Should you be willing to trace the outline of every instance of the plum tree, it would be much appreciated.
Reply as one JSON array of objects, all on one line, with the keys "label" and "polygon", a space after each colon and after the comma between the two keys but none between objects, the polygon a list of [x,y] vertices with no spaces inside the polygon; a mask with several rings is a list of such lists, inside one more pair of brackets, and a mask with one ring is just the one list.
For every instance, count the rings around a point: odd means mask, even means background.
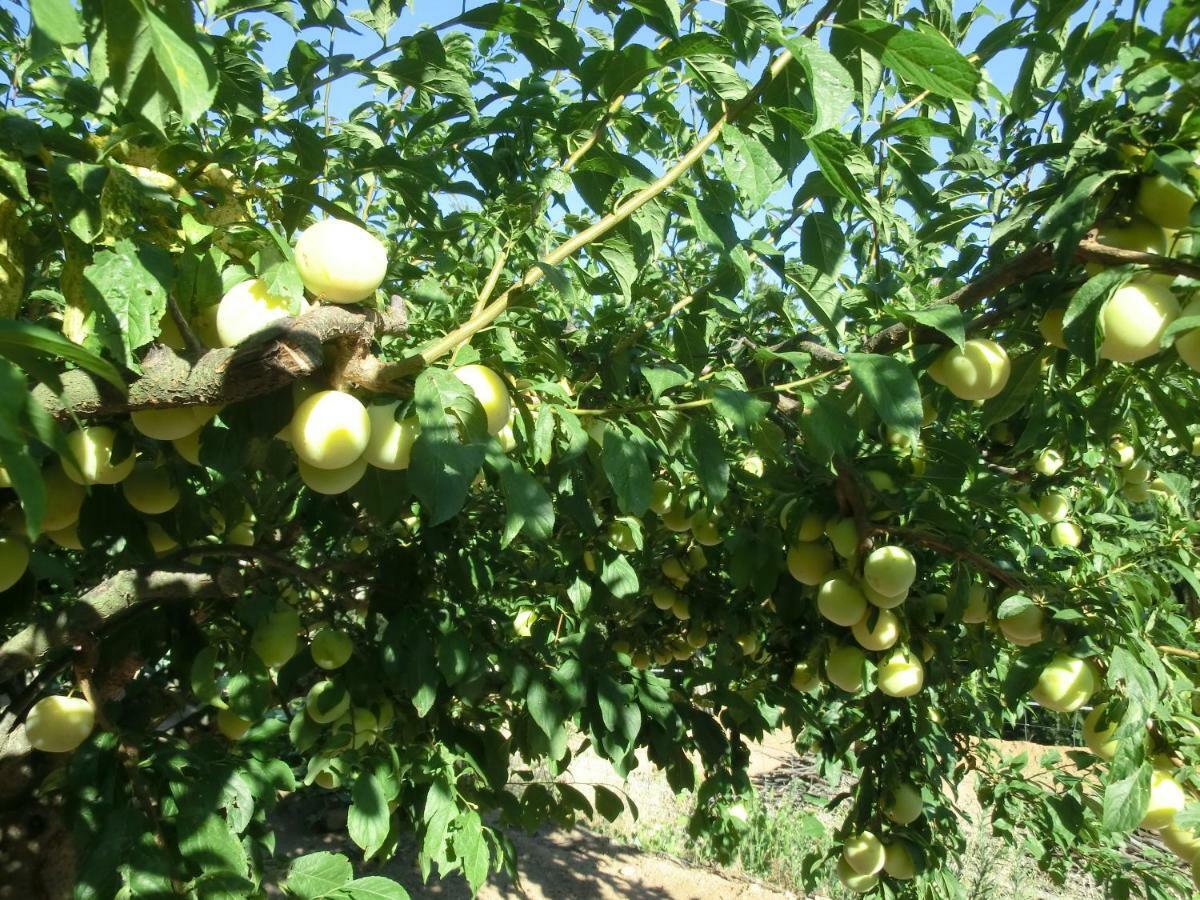
[{"label": "plum tree", "polygon": [[[748,743],[783,731],[814,771],[846,777],[826,840],[807,841],[783,888],[805,896],[837,889],[896,898],[957,896],[970,839],[955,809],[977,803],[995,838],[1056,888],[1086,877],[1093,894],[1159,900],[1187,893],[1200,789],[1197,499],[1200,495],[1200,338],[1196,15],[1186,2],[1082,7],[1030,0],[997,25],[982,4],[543,2],[457,4],[429,23],[398,2],[287,0],[229,3],[41,0],[0,18],[0,471],[0,696],[0,854],[12,896],[70,895],[404,895],[364,863],[462,879],[470,893],[518,864],[509,832],[618,814],[625,795],[574,784],[575,761],[660,773],[671,790],[690,792],[689,852],[735,862],[758,826]],[[323,789],[343,852],[287,858],[276,836],[280,796]],[[1035,739],[1082,750],[1037,778],[1006,762],[1001,735],[1028,722]],[[39,755],[49,710],[65,696],[94,702],[94,731]]]},{"label": "plum tree", "polygon": [[305,288],[317,298],[336,303],[355,303],[371,297],[383,281],[387,268],[387,251],[383,244],[361,225],[341,219],[328,218],[309,226],[297,239],[294,252],[296,268]]}]

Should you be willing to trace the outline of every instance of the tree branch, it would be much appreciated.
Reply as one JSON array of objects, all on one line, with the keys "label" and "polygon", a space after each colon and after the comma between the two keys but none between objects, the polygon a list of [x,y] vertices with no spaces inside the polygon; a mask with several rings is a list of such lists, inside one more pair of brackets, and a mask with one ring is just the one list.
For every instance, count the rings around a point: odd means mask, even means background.
[{"label": "tree branch", "polygon": [[868,530],[874,534],[887,534],[900,539],[919,544],[956,556],[971,563],[1007,586],[1019,590],[1023,588],[1022,582],[1010,572],[1001,567],[986,557],[973,551],[958,547],[938,537],[916,529],[898,526],[876,525]]},{"label": "tree branch", "polygon": [[271,326],[238,347],[212,350],[191,365],[165,348],[154,348],[143,361],[143,376],[131,384],[126,398],[79,369],[63,374],[61,396],[40,385],[32,392],[46,410],[59,419],[98,417],[148,409],[227,404],[266,394],[319,370],[326,360],[323,344],[332,341],[368,341],[378,334],[401,333],[408,327],[403,307],[394,304],[383,312],[330,305],[319,306],[303,315]]},{"label": "tree branch", "polygon": [[0,646],[0,683],[7,681],[19,673],[36,665],[51,651],[72,644],[93,634],[108,621],[149,601],[164,600],[192,600],[224,597],[239,590],[239,584],[225,584],[213,574],[184,566],[161,570],[128,569],[117,572],[87,592],[49,622],[30,625]]},{"label": "tree branch", "polygon": [[1086,238],[1079,243],[1076,255],[1080,260],[1102,263],[1108,265],[1139,264],[1147,266],[1157,271],[1178,276],[1180,275],[1200,280],[1200,264],[1158,254],[1123,249],[1102,244]]}]

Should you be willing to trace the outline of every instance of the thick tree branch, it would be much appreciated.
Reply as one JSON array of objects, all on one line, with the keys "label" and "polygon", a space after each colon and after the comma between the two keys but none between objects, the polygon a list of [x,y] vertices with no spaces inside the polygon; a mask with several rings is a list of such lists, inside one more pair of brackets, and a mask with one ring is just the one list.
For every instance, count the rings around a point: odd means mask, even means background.
[{"label": "thick tree branch", "polygon": [[222,348],[206,353],[191,366],[166,348],[155,348],[143,362],[143,375],[130,386],[128,396],[123,398],[79,369],[64,374],[61,398],[44,386],[35,387],[34,395],[55,418],[68,419],[71,412],[82,418],[120,414],[138,410],[199,405],[222,405],[263,395],[317,371],[327,362],[323,344],[333,341],[369,342],[378,334],[402,333],[407,326],[403,306],[393,305],[383,312],[338,306],[319,306],[303,315],[268,328],[237,348]]},{"label": "thick tree branch", "polygon": [[1081,261],[1102,263],[1108,265],[1136,264],[1145,265],[1159,272],[1200,280],[1200,264],[1159,254],[1128,250],[1105,245],[1090,239],[1086,239],[1080,242],[1076,255]]},{"label": "thick tree branch", "polygon": [[36,665],[50,652],[88,638],[108,621],[149,601],[168,600],[192,600],[224,597],[239,590],[240,584],[225,584],[217,575],[184,566],[161,570],[128,569],[117,572],[90,590],[50,621],[30,625],[0,646],[0,684]]}]

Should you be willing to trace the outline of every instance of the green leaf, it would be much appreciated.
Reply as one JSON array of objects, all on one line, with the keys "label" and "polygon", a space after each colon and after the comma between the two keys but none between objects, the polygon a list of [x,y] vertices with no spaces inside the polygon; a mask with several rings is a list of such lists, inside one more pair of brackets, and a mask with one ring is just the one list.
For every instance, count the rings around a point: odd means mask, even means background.
[{"label": "green leaf", "polygon": [[1124,778],[1109,783],[1105,786],[1103,798],[1102,826],[1107,832],[1120,833],[1131,831],[1138,826],[1149,805],[1151,776],[1153,768],[1149,762],[1144,762],[1140,767]]},{"label": "green leaf", "polygon": [[812,95],[815,114],[813,124],[802,136],[806,138],[838,127],[854,99],[854,86],[849,74],[833,55],[809,38],[795,37],[782,41],[806,73]]},{"label": "green leaf", "polygon": [[0,355],[8,356],[10,350],[29,351],[45,357],[72,363],[109,383],[123,395],[127,392],[127,388],[118,370],[106,360],[57,333],[24,320],[0,320]]},{"label": "green leaf", "polygon": [[651,472],[646,454],[640,443],[634,440],[617,427],[611,425],[605,431],[601,460],[605,474],[615,493],[620,511],[627,515],[642,516],[647,509],[651,498]]},{"label": "green leaf", "polygon": [[161,249],[145,245],[139,246],[126,239],[118,242],[113,249],[99,252],[83,274],[85,291],[91,310],[94,334],[115,358],[135,371],[141,371],[134,351],[154,341],[159,334],[159,323],[167,307],[167,296],[173,276],[169,256]]},{"label": "green leaf", "polygon": [[413,447],[409,470],[409,483],[433,524],[444,522],[456,515],[465,503],[470,487],[485,457],[488,445],[481,443],[461,444],[457,429],[449,423],[446,412],[466,390],[462,383],[444,370],[429,368],[418,377],[414,391],[414,402],[421,431]]},{"label": "green leaf", "polygon": [[1003,421],[1015,415],[1027,407],[1030,399],[1042,384],[1042,354],[1038,351],[1030,351],[1013,359],[1009,380],[1000,394],[984,403],[983,422],[984,427]]},{"label": "green leaf", "polygon": [[917,381],[908,365],[894,358],[878,354],[850,353],[847,358],[852,377],[876,412],[887,425],[910,436],[914,445],[917,441],[923,415],[922,401]]},{"label": "green leaf", "polygon": [[35,50],[35,55],[42,56],[68,46],[75,46],[83,43],[85,38],[80,16],[72,0],[30,0],[30,10]]},{"label": "green leaf", "polygon": [[329,852],[316,852],[297,858],[289,866],[285,881],[289,894],[302,900],[318,900],[346,884],[353,877],[353,868],[349,860],[343,855]]},{"label": "green leaf", "polygon": [[49,176],[50,194],[55,208],[77,238],[86,243],[94,241],[101,233],[103,228],[100,199],[110,173],[109,167],[79,162],[56,156],[51,164]]},{"label": "green leaf", "polygon": [[624,555],[619,555],[613,559],[605,561],[601,570],[601,581],[614,596],[620,598],[633,596],[637,594],[640,584],[637,574]]},{"label": "green leaf", "polygon": [[965,342],[965,324],[962,312],[958,307],[952,304],[939,304],[924,309],[906,310],[897,314],[913,323],[936,329],[961,348]]},{"label": "green leaf", "polygon": [[370,772],[357,775],[352,791],[347,820],[348,835],[363,850],[364,858],[368,859],[380,849],[388,835],[391,818],[386,798],[378,780]]},{"label": "green leaf", "polygon": [[928,31],[914,31],[877,19],[858,19],[838,25],[861,47],[905,80],[932,93],[952,99],[970,100],[974,98],[980,79],[979,71],[942,36]]},{"label": "green leaf", "polygon": [[723,150],[722,158],[724,171],[731,183],[741,190],[750,206],[761,206],[776,190],[782,176],[782,169],[760,140],[734,126],[729,126],[722,132]]},{"label": "green leaf", "polygon": [[553,739],[556,732],[563,726],[563,717],[558,704],[543,681],[536,679],[530,683],[526,693],[526,705],[531,717],[548,739]]},{"label": "green leaf", "polygon": [[453,842],[454,852],[462,864],[464,873],[473,894],[477,893],[487,878],[490,860],[490,855],[483,831],[483,826],[478,813],[472,810],[457,818]]},{"label": "green leaf", "polygon": [[620,797],[613,790],[601,785],[593,786],[594,794],[594,804],[597,812],[609,822],[615,821],[624,811],[624,805]]},{"label": "green leaf", "polygon": [[771,404],[746,392],[726,387],[717,387],[713,393],[713,408],[736,429],[745,436],[762,421],[770,410]]},{"label": "green leaf", "polygon": [[724,452],[723,444],[711,425],[700,419],[692,421],[689,433],[689,450],[696,467],[696,473],[703,491],[710,505],[714,506],[723,500],[728,490],[729,468]]},{"label": "green leaf", "polygon": [[836,219],[827,212],[819,211],[805,216],[801,229],[801,255],[807,265],[812,266],[825,275],[836,276],[840,270],[846,251],[846,240],[841,228]]},{"label": "green leaf", "polygon": [[807,143],[811,153],[826,180],[835,191],[847,200],[860,207],[866,207],[866,200],[858,180],[847,165],[847,161],[853,153],[853,148],[846,136],[834,131],[825,131],[808,138]]},{"label": "green leaf", "polygon": [[688,383],[693,377],[692,373],[683,367],[676,365],[668,366],[643,366],[639,368],[640,373],[650,386],[653,399],[657,401],[663,393],[675,387]]},{"label": "green leaf", "polygon": [[507,509],[507,515],[501,542],[506,547],[518,532],[523,532],[532,540],[545,541],[552,535],[555,518],[554,508],[550,497],[542,483],[518,464],[504,457],[502,462],[498,464],[501,489],[504,495]]},{"label": "green leaf", "polygon": [[212,105],[217,90],[217,73],[209,52],[198,42],[192,23],[184,20],[181,15],[170,15],[168,10],[184,8],[167,5],[161,7],[147,0],[131,0],[145,22],[156,62],[174,94],[177,108],[186,127],[206,116]]},{"label": "green leaf", "polygon": [[410,895],[402,885],[388,878],[376,875],[355,879],[345,884],[341,887],[325,896],[325,900],[409,900]]}]

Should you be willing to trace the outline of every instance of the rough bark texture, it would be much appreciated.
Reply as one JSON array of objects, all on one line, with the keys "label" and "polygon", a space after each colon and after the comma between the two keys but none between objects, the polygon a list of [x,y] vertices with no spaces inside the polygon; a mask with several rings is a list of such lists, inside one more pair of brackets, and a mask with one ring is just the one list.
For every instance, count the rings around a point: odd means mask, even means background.
[{"label": "rough bark texture", "polygon": [[166,348],[155,348],[143,362],[143,376],[130,385],[127,398],[79,369],[64,374],[61,398],[44,386],[37,387],[33,394],[50,413],[59,419],[100,417],[147,409],[228,404],[268,393],[319,370],[326,363],[325,343],[349,341],[357,348],[369,343],[377,335],[404,332],[407,322],[403,304],[394,304],[384,312],[337,306],[319,306],[304,315],[269,328],[238,348],[225,348],[209,351],[192,365]]},{"label": "rough bark texture", "polygon": [[0,646],[0,685],[22,672],[35,666],[50,651],[94,634],[105,622],[147,601],[204,599],[226,596],[237,585],[227,585],[221,576],[185,567],[173,570],[149,571],[133,569],[119,571],[89,591],[51,621],[30,625]]}]

